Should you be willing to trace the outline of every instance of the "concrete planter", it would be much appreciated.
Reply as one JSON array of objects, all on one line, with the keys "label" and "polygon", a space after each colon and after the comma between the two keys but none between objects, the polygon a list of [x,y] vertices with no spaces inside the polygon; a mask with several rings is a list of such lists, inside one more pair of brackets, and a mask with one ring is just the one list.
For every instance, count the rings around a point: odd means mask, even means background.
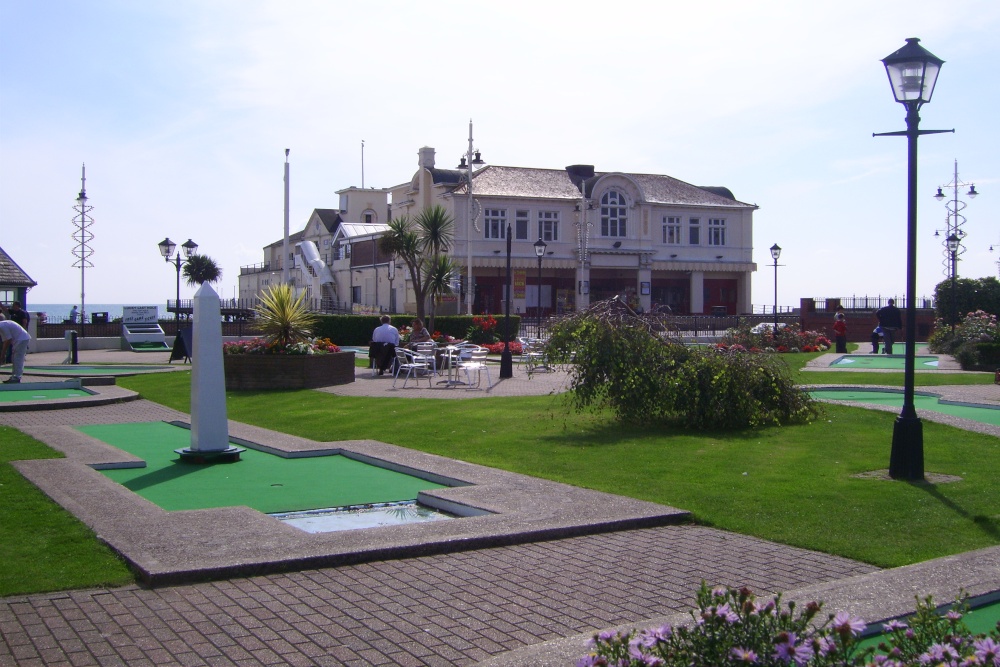
[{"label": "concrete planter", "polygon": [[226,390],[250,390],[314,388],[354,382],[355,352],[341,352],[324,355],[224,355]]}]

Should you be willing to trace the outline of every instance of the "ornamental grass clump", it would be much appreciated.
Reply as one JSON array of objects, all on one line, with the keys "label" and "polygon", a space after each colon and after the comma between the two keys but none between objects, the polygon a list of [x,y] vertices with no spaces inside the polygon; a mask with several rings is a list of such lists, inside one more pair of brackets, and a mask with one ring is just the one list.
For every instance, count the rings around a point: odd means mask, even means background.
[{"label": "ornamental grass clump", "polygon": [[310,341],[312,334],[312,328],[316,322],[316,317],[308,311],[304,303],[305,293],[295,296],[290,285],[284,284],[274,284],[261,294],[261,304],[255,308],[258,324],[268,345],[278,349],[287,349],[291,345]]},{"label": "ornamental grass clump", "polygon": [[817,404],[793,383],[786,365],[766,355],[737,350],[724,352],[685,346],[668,332],[654,328],[619,301],[614,299],[596,303],[586,311],[563,320],[551,328],[547,351],[551,362],[567,364],[571,374],[572,399],[579,410],[594,407],[611,409],[619,421],[634,424],[657,422],[672,423],[695,429],[735,429],[807,421],[818,414]]},{"label": "ornamental grass clump", "polygon": [[577,667],[732,667],[739,665],[817,667],[922,667],[928,665],[945,665],[951,667],[1000,666],[1000,628],[987,634],[973,635],[961,620],[967,608],[962,598],[943,616],[937,614],[930,597],[918,602],[917,611],[907,622],[892,621],[882,627],[888,638],[877,647],[859,648],[860,635],[866,627],[866,622],[843,611],[819,620],[822,603],[810,602],[797,614],[794,602],[782,609],[780,595],[765,603],[759,603],[749,589],[718,588],[710,589],[703,583],[697,595],[697,611],[691,613],[692,621],[688,625],[595,634],[590,643],[591,652],[577,661]]}]

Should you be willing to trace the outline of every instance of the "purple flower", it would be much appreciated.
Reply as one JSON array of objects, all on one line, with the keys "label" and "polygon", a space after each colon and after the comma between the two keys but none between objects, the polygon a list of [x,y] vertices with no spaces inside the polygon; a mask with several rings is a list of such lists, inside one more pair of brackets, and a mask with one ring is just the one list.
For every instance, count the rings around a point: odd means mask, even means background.
[{"label": "purple flower", "polygon": [[944,661],[956,659],[960,657],[956,651],[950,646],[936,643],[929,647],[927,651],[919,656],[920,663],[927,664],[933,663],[936,664]]},{"label": "purple flower", "polygon": [[724,619],[727,623],[732,624],[738,622],[739,618],[737,614],[733,612],[729,604],[726,603],[716,608],[715,615],[719,618]]},{"label": "purple flower", "polygon": [[909,626],[904,622],[900,621],[896,619],[894,619],[883,625],[884,631],[888,632],[892,632],[898,630],[907,629]]},{"label": "purple flower", "polygon": [[824,657],[836,649],[836,643],[830,636],[824,636],[816,640],[816,646],[815,648],[819,655]]},{"label": "purple flower", "polygon": [[588,655],[579,659],[576,663],[576,667],[607,667],[608,663],[604,657],[593,655]]},{"label": "purple flower", "polygon": [[1000,645],[991,638],[985,638],[973,642],[976,657],[980,659],[985,664],[1000,667]]},{"label": "purple flower", "polygon": [[833,619],[833,629],[843,637],[859,635],[866,627],[865,621],[858,617],[854,617],[846,612],[838,612]]},{"label": "purple flower", "polygon": [[959,613],[954,611],[950,611],[944,616],[949,620],[954,622],[960,620],[963,616]]},{"label": "purple flower", "polygon": [[774,658],[788,662],[793,662],[797,665],[804,665],[810,660],[813,654],[812,648],[807,643],[799,643],[796,633],[781,633],[776,644]]},{"label": "purple flower", "polygon": [[757,663],[757,656],[754,651],[738,647],[732,649],[731,654],[732,659],[738,662],[743,662],[749,664]]}]

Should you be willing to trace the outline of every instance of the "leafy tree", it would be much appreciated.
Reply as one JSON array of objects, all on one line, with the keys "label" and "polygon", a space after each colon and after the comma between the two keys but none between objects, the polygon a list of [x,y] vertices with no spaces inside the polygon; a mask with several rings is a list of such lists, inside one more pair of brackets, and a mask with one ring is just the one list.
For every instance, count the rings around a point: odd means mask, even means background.
[{"label": "leafy tree", "polygon": [[619,421],[632,424],[675,423],[698,429],[734,429],[807,420],[817,413],[816,405],[808,394],[796,388],[785,365],[767,353],[725,352],[688,347],[670,337],[669,333],[637,316],[616,298],[595,303],[586,311],[571,316],[552,327],[548,348],[550,361],[570,362],[573,399],[580,410],[592,407],[611,408]]},{"label": "leafy tree", "polygon": [[222,276],[222,270],[213,259],[205,255],[195,254],[186,260],[182,268],[182,272],[188,285],[202,285],[207,282],[212,283],[218,282]]},{"label": "leafy tree", "polygon": [[[966,314],[980,310],[1000,316],[1000,281],[993,277],[975,279],[965,278],[957,278],[955,282],[955,290],[952,292],[952,281],[947,279],[939,283],[935,289],[936,316],[948,326],[959,323]],[[953,312],[956,319],[952,322]]]},{"label": "leafy tree", "polygon": [[[426,320],[426,307],[428,299],[450,291],[450,284],[446,291],[441,283],[443,264],[441,260],[446,259],[451,266],[448,281],[456,268],[450,259],[441,257],[451,247],[454,231],[454,220],[441,205],[423,209],[413,221],[406,216],[388,221],[389,231],[378,240],[381,251],[403,261],[407,268],[414,291],[418,318]],[[433,330],[433,318],[427,327]]]},{"label": "leafy tree", "polygon": [[431,309],[428,326],[429,331],[434,332],[434,321],[437,307],[440,303],[441,295],[453,293],[452,284],[453,278],[460,269],[451,258],[446,255],[439,255],[427,266],[426,279],[427,291],[431,304]]},{"label": "leafy tree", "polygon": [[290,344],[309,340],[312,335],[312,329],[318,319],[304,306],[305,291],[296,298],[290,285],[281,283],[272,285],[261,294],[261,305],[256,307],[258,323],[269,346],[283,348]]}]

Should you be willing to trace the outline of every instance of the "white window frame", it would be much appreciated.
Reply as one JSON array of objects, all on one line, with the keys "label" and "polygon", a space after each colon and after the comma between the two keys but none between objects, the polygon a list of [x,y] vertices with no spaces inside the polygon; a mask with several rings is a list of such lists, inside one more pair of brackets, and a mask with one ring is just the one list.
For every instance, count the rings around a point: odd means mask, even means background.
[{"label": "white window frame", "polygon": [[492,208],[484,208],[483,213],[484,227],[483,231],[485,239],[497,239],[502,240],[506,238],[507,214],[506,209]]},{"label": "white window frame", "polygon": [[662,242],[666,245],[677,245],[681,244],[682,226],[682,222],[680,216],[663,216],[663,233]]},{"label": "white window frame", "polygon": [[701,245],[700,234],[700,218],[696,217],[689,218],[688,233],[688,239],[689,245],[699,246]]},{"label": "white window frame", "polygon": [[708,225],[708,245],[713,246],[726,246],[726,220],[723,218],[709,218]]},{"label": "white window frame", "polygon": [[526,210],[515,210],[514,240],[529,240],[528,236],[530,225],[530,211]]},{"label": "white window frame", "polygon": [[538,211],[537,221],[538,219],[538,236],[545,242],[559,241],[559,229],[560,215],[559,211],[551,210]]},{"label": "white window frame", "polygon": [[623,238],[627,236],[628,206],[625,196],[617,190],[610,190],[601,196],[601,236],[611,238]]}]

